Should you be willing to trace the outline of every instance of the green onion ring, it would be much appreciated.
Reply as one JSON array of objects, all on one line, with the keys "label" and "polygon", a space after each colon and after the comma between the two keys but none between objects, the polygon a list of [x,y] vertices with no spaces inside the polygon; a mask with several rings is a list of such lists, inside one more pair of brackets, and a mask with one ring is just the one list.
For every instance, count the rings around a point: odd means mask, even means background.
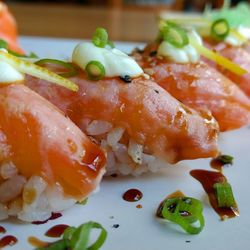
[{"label": "green onion ring", "polygon": [[37,58],[37,55],[33,53],[30,53],[30,55],[26,55],[18,53],[9,49],[9,45],[8,44],[5,40],[1,39],[0,40],[0,49],[2,48],[7,50],[9,54],[11,54],[17,57],[30,58]]},{"label": "green onion ring", "polygon": [[[163,218],[175,223],[181,226],[187,233],[192,234],[196,234],[200,233],[203,228],[205,224],[204,219],[202,214],[203,208],[202,204],[199,200],[189,197],[178,197],[180,198],[176,198],[166,199],[163,203],[162,214]],[[197,226],[192,224],[199,223],[199,225]]]},{"label": "green onion ring", "polygon": [[222,18],[217,20],[212,23],[210,33],[211,31],[211,36],[215,39],[220,41],[225,39],[228,35],[230,31],[230,29],[228,21],[225,19]]},{"label": "green onion ring", "polygon": [[[69,229],[71,228],[65,230],[64,239],[65,240],[69,242],[69,247],[70,249],[79,250],[85,249],[92,250],[96,250],[100,248],[106,240],[107,234],[106,230],[98,223],[90,221],[90,222],[85,223],[80,226],[77,228]],[[90,233],[92,229],[100,229],[101,231],[95,243],[94,242],[91,246],[87,247]]]},{"label": "green onion ring", "polygon": [[231,207],[235,206],[236,203],[233,194],[232,189],[230,184],[226,182],[222,183],[215,183],[213,186],[215,190],[217,200],[218,204],[218,207]]},{"label": "green onion ring", "polygon": [[8,49],[8,44],[5,40],[1,39],[0,40],[0,48],[7,49]]},{"label": "green onion ring", "polygon": [[98,27],[95,31],[93,36],[92,39],[93,44],[98,47],[104,48],[108,43],[108,35],[107,31],[103,28]]},{"label": "green onion ring", "polygon": [[189,44],[189,39],[185,30],[178,25],[172,22],[169,22],[168,20],[167,24],[161,31],[163,38],[163,40],[171,44],[172,45],[177,48],[182,48],[187,45]]},{"label": "green onion ring", "polygon": [[59,60],[55,59],[51,59],[45,58],[46,59],[42,59],[35,62],[36,65],[42,66],[48,63],[55,64],[61,66],[62,66],[68,70],[68,72],[64,73],[59,73],[57,74],[63,77],[69,77],[76,76],[78,74],[78,70],[72,63],[66,62]]},{"label": "green onion ring", "polygon": [[87,76],[90,80],[92,80],[96,81],[102,79],[105,75],[105,69],[103,65],[98,61],[91,61],[86,65],[85,69]]}]

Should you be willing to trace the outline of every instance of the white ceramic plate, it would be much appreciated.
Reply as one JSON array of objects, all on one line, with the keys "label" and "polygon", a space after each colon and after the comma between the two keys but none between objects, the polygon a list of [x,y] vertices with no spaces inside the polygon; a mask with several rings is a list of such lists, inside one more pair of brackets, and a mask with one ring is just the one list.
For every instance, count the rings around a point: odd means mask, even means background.
[{"label": "white ceramic plate", "polygon": [[[248,249],[250,242],[250,201],[249,197],[250,183],[250,128],[246,128],[220,135],[219,142],[221,152],[232,155],[235,159],[233,165],[225,169],[224,173],[231,184],[240,210],[240,217],[222,222],[210,206],[201,185],[188,174],[190,170],[196,168],[210,169],[208,160],[186,161],[174,167],[165,169],[156,174],[147,174],[138,178],[132,177],[105,178],[102,182],[100,191],[89,199],[86,206],[77,205],[63,213],[62,217],[42,225],[30,225],[11,220],[0,223],[7,229],[7,234],[15,235],[18,239],[18,244],[5,249],[22,250],[31,250],[32,246],[27,243],[28,236],[35,236],[42,240],[53,241],[53,239],[44,236],[45,231],[53,225],[59,224],[78,225],[92,219],[102,224],[108,230],[108,237],[102,249],[111,250],[144,250],[181,249],[204,250],[208,249],[219,250],[225,249],[229,250],[242,249]],[[206,225],[203,231],[198,235],[192,236],[161,223],[155,217],[155,210],[163,198],[178,189],[182,190],[186,195],[194,197],[204,201],[204,214]],[[21,45],[28,51],[32,51],[43,57],[67,58],[78,41],[74,40],[61,40],[42,38],[21,37]],[[142,191],[144,196],[139,202],[133,203],[126,202],[122,198],[123,193],[130,188],[137,188]],[[118,43],[118,48],[128,52],[137,44]],[[120,224],[119,228],[113,228],[113,224]],[[141,209],[135,207],[139,204],[143,205]]]}]

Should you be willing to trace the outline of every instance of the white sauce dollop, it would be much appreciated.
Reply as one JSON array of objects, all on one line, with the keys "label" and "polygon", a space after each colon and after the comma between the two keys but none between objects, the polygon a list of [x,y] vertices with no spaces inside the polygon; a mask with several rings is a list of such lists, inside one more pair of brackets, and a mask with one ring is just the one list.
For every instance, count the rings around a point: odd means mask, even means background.
[{"label": "white sauce dollop", "polygon": [[104,66],[105,70],[105,76],[109,77],[129,75],[131,77],[136,77],[144,73],[143,71],[134,59],[133,59],[126,54],[117,49],[113,48],[114,49],[106,48],[101,48],[96,46],[90,42],[84,42],[77,45],[73,52],[72,57],[72,62],[76,63],[79,67],[85,70],[86,65],[91,61],[98,61]]},{"label": "white sauce dollop", "polygon": [[[18,71],[13,67],[9,64],[3,61],[0,61],[0,83],[9,83],[16,82],[24,80],[24,75]],[[8,53],[7,50],[3,49],[0,50]]]},{"label": "white sauce dollop", "polygon": [[[232,35],[229,34],[225,39],[224,41],[229,44],[233,46],[240,46],[244,44],[244,41],[240,40],[236,37]],[[237,27],[236,31],[245,38],[248,39],[250,39],[250,28],[240,25],[241,26]]]},{"label": "white sauce dollop", "polygon": [[[162,41],[158,48],[157,55],[162,56],[169,58],[173,61],[179,63],[187,63],[192,62],[190,63],[195,63],[199,62],[200,55],[199,54],[197,50],[190,44],[187,45],[182,48],[177,48],[169,43],[165,41]],[[202,40],[201,38],[196,31],[193,30],[188,33],[189,39],[193,39],[193,40],[201,45],[202,45]]]}]

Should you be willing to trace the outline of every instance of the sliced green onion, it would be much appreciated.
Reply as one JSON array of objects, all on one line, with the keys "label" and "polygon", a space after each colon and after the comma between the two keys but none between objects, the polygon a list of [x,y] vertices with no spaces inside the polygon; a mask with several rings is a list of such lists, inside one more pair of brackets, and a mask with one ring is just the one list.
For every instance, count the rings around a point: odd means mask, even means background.
[{"label": "sliced green onion", "polygon": [[163,40],[169,43],[175,47],[178,48],[182,48],[187,45],[188,45],[189,41],[189,39],[185,30],[178,25],[172,22],[167,21],[166,24],[166,26],[162,28],[161,33],[162,31]]},{"label": "sliced green onion", "polygon": [[113,42],[112,41],[108,41],[107,45],[111,46],[109,47],[111,48],[115,48],[115,46]]},{"label": "sliced green onion", "polygon": [[50,64],[55,64],[63,67],[67,69],[68,71],[64,73],[56,73],[59,75],[63,77],[70,77],[74,76],[78,74],[78,70],[72,63],[66,62],[60,60],[54,59],[50,59],[46,58],[35,62],[36,65],[42,66],[49,63]]},{"label": "sliced green onion", "polygon": [[228,35],[230,31],[230,28],[228,23],[226,19],[221,18],[213,22],[211,26],[211,36],[215,39],[220,41],[225,39]]},{"label": "sliced green onion", "polygon": [[237,64],[234,63],[228,59],[206,48],[195,41],[190,39],[190,43],[198,52],[198,53],[206,58],[215,62],[219,65],[229,70],[234,73],[239,75],[243,75],[247,73],[248,71],[242,68]]},{"label": "sliced green onion", "polygon": [[98,27],[95,31],[93,36],[92,39],[93,44],[98,47],[104,48],[108,43],[108,35],[107,31],[103,28]]},{"label": "sliced green onion", "polygon": [[[79,227],[74,231],[70,240],[69,248],[71,249],[78,250],[88,249],[89,250],[95,250],[100,248],[103,244],[106,239],[107,233],[105,229],[98,223],[94,222],[89,222],[84,224]],[[101,229],[101,232],[98,238],[95,243],[88,247],[88,242],[90,233],[92,229]]]},{"label": "sliced green onion", "polygon": [[32,52],[28,55],[20,54],[14,51],[8,49],[8,52],[13,55],[17,57],[28,58],[38,58],[38,56],[34,53]]},{"label": "sliced green onion", "polygon": [[187,233],[192,234],[196,234],[200,233],[203,228],[205,224],[204,219],[202,214],[203,208],[202,204],[199,200],[189,197],[179,197],[177,198],[170,198],[165,200],[162,205],[162,209],[161,214],[163,218],[175,223],[181,226]]},{"label": "sliced green onion", "polygon": [[[107,231],[98,223],[90,221],[90,222],[85,223],[76,228],[74,227],[69,227],[65,230],[63,235],[63,239],[51,244],[47,247],[35,249],[38,250],[69,250],[67,249],[76,250],[97,250],[101,248],[105,241],[107,236]],[[89,240],[90,234],[92,229],[100,229],[101,231],[97,239],[92,245],[88,246],[89,244]]]},{"label": "sliced green onion", "polygon": [[236,203],[233,194],[232,189],[230,184],[226,182],[222,183],[215,183],[213,187],[214,187],[216,194],[217,201],[218,203],[218,207],[231,207],[235,206]]},{"label": "sliced green onion", "polygon": [[86,205],[88,201],[88,198],[87,198],[83,200],[78,202],[77,203],[81,205]]},{"label": "sliced green onion", "polygon": [[233,159],[235,158],[229,155],[220,155],[215,159],[223,163],[224,164],[231,164],[232,166],[233,163]]},{"label": "sliced green onion", "polygon": [[100,62],[96,61],[91,61],[86,65],[85,70],[87,75],[90,80],[92,80],[96,81],[102,79],[105,75],[105,69],[104,67]]},{"label": "sliced green onion", "polygon": [[73,91],[77,91],[78,90],[78,86],[74,83],[73,82],[54,73],[46,69],[28,61],[23,60],[10,54],[3,51],[0,51],[0,60],[1,60],[9,64],[15,68],[22,73],[28,74],[35,77],[45,80],[50,81],[48,82],[54,83],[69,89]]},{"label": "sliced green onion", "polygon": [[5,40],[1,39],[0,40],[0,48],[7,49],[8,49],[8,44]]},{"label": "sliced green onion", "polygon": [[37,58],[37,55],[35,53],[31,52],[30,55],[28,55],[20,54],[16,52],[9,49],[9,45],[8,44],[5,40],[1,39],[0,40],[0,49],[3,48],[7,50],[9,54],[11,54],[17,57],[30,58]]}]

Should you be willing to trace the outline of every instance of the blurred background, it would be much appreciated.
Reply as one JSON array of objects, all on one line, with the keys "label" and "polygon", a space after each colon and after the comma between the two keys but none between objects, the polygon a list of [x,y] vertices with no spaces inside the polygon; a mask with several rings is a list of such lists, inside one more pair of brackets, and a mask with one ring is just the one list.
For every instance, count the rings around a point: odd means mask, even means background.
[{"label": "blurred background", "polygon": [[[110,35],[112,40],[129,41],[146,42],[155,38],[157,31],[157,16],[162,12],[178,12],[182,11],[189,12],[202,12],[207,4],[213,8],[220,8],[223,4],[224,0],[9,0],[3,1],[7,4],[17,20],[20,35],[53,37],[76,38],[90,38],[96,27],[100,26],[108,29]],[[243,1],[232,0],[230,4],[234,5]]]}]

